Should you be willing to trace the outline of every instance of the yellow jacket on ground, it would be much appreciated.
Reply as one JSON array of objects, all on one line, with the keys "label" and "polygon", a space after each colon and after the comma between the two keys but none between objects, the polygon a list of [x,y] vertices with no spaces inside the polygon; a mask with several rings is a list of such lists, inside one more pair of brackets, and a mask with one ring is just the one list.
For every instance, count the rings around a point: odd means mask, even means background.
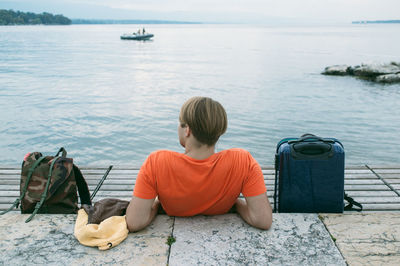
[{"label": "yellow jacket on ground", "polygon": [[79,209],[77,218],[74,230],[74,234],[77,239],[82,245],[91,246],[97,246],[101,250],[106,250],[117,245],[123,241],[127,237],[128,231],[125,216],[113,216],[106,219],[99,224],[88,224],[88,216],[84,209]]}]

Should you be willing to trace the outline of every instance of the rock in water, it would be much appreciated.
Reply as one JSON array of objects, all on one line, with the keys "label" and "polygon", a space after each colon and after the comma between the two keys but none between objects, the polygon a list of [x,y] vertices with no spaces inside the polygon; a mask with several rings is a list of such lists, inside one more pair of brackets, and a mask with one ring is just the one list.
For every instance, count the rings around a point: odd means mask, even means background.
[{"label": "rock in water", "polygon": [[354,75],[356,76],[368,78],[374,78],[381,75],[393,74],[400,73],[400,66],[397,65],[397,63],[391,63],[389,64],[362,64],[361,66],[357,66],[353,68]]},{"label": "rock in water", "polygon": [[381,75],[377,77],[376,77],[375,81],[377,82],[384,83],[393,83],[400,82],[400,73],[396,74],[391,74]]},{"label": "rock in water", "polygon": [[335,65],[326,67],[324,71],[320,74],[329,75],[337,75],[342,76],[346,75],[355,76],[359,78],[382,83],[400,83],[400,62],[392,62],[388,64],[371,63],[373,64],[365,64],[354,66],[355,67],[344,65]]},{"label": "rock in water", "polygon": [[327,75],[338,75],[342,76],[350,74],[349,73],[349,71],[350,67],[346,65],[332,65],[334,66],[329,66],[325,68],[324,72],[322,72],[322,74]]}]

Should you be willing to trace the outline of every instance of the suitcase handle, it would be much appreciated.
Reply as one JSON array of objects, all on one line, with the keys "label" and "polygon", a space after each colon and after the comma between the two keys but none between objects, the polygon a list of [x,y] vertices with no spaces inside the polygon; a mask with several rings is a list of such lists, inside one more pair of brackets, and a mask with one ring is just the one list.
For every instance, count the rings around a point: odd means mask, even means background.
[{"label": "suitcase handle", "polygon": [[320,141],[327,143],[334,143],[335,141],[331,139],[328,139],[322,138],[312,134],[303,134],[299,139],[295,140],[288,141],[288,144],[303,142]]},{"label": "suitcase handle", "polygon": [[293,148],[296,152],[307,155],[320,155],[331,151],[332,147],[333,146],[329,143],[321,142],[304,142],[300,143],[295,143],[293,144]]},{"label": "suitcase handle", "polygon": [[306,141],[302,142],[296,141],[290,143],[290,152],[293,158],[302,160],[303,159],[328,159],[332,157],[334,153],[333,145],[334,141],[326,141]]}]

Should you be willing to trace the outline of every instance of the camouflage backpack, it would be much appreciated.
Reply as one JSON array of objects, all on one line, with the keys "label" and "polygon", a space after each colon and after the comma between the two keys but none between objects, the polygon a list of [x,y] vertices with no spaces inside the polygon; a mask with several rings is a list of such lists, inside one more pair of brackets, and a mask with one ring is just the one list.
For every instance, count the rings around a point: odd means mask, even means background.
[{"label": "camouflage backpack", "polygon": [[[91,199],[87,184],[79,168],[73,164],[73,159],[66,157],[67,153],[64,148],[61,148],[55,156],[44,156],[39,152],[34,152],[26,155],[22,164],[20,188],[20,196],[9,209],[1,214],[6,213],[21,204],[21,213],[33,213],[25,222],[29,222],[33,217],[37,213],[66,214],[77,213],[78,209],[77,187],[82,204],[86,204],[91,205]],[[62,152],[61,156],[58,155]]]}]

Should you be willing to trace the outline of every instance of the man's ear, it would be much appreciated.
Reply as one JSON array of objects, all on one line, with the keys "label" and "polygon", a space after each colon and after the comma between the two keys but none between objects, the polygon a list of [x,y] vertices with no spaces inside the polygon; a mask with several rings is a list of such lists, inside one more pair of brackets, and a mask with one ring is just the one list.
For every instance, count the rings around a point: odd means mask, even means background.
[{"label": "man's ear", "polygon": [[187,125],[185,128],[185,136],[188,137],[191,135],[191,130],[189,126]]}]

